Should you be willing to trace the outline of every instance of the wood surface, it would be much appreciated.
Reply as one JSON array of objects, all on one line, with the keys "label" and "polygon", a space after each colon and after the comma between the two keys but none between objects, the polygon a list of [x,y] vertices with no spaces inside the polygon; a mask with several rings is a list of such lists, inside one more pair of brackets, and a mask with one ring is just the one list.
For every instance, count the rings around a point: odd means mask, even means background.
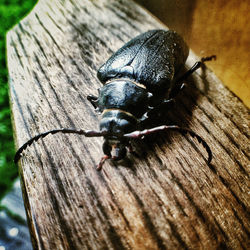
[{"label": "wood surface", "polygon": [[[210,165],[206,164],[207,153],[195,139],[175,133],[161,133],[133,143],[138,155],[130,155],[122,162],[106,162],[102,171],[96,171],[96,167],[102,155],[102,138],[87,138],[76,135],[51,135],[36,142],[24,152],[19,164],[25,203],[33,245],[35,249],[230,249],[249,249],[249,181],[248,176],[249,154],[249,111],[240,100],[225,87],[210,70],[204,67],[187,80],[187,87],[177,100],[175,108],[162,119],[173,123],[193,130],[204,138],[210,146],[213,153],[213,159]],[[7,40],[10,93],[17,149],[33,136],[51,129],[65,127],[73,127],[85,129],[99,129],[99,118],[86,98],[88,94],[98,94],[97,90],[101,85],[96,76],[96,71],[108,58],[114,52],[133,37],[147,30],[166,27],[147,12],[132,1],[104,0],[100,1],[78,0],[73,1],[40,0],[34,10],[7,34]],[[189,69],[197,59],[191,51],[186,65]]]}]

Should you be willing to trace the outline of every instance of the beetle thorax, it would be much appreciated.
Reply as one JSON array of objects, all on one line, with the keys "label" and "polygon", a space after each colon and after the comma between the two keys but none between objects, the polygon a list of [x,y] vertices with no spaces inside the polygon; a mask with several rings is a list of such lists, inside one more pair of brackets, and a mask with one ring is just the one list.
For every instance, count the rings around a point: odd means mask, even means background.
[{"label": "beetle thorax", "polygon": [[102,116],[100,123],[100,129],[101,131],[105,131],[110,135],[113,137],[117,137],[122,136],[122,135],[133,131],[137,129],[138,120],[131,114],[128,112],[118,109],[107,109],[103,111]]}]

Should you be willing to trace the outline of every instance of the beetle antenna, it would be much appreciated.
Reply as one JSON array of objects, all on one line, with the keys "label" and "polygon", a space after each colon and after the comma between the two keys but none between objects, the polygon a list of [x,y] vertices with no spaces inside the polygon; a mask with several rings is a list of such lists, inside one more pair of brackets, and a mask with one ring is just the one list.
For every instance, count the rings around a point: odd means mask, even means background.
[{"label": "beetle antenna", "polygon": [[145,135],[148,135],[153,133],[162,131],[167,130],[174,130],[179,132],[183,134],[185,134],[189,133],[192,137],[197,138],[198,142],[201,143],[206,150],[208,154],[208,163],[210,163],[212,159],[212,153],[210,148],[204,139],[203,139],[197,134],[193,131],[188,129],[182,128],[178,126],[174,125],[169,126],[165,125],[161,126],[159,126],[154,128],[142,130],[143,131],[136,131],[126,134],[123,135],[124,137],[129,138],[140,138]]},{"label": "beetle antenna", "polygon": [[87,130],[62,128],[63,129],[58,129],[52,130],[42,133],[39,134],[35,136],[22,145],[17,151],[14,158],[14,162],[17,163],[21,156],[21,153],[29,146],[35,141],[36,141],[41,138],[43,138],[50,134],[54,134],[60,132],[65,134],[70,133],[84,135],[87,137],[98,137],[106,135],[106,131],[95,131]]}]

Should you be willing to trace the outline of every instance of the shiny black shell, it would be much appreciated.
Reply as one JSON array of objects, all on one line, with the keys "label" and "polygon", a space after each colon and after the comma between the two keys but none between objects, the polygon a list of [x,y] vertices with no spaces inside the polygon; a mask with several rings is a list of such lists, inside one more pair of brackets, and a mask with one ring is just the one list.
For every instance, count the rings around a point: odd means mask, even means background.
[{"label": "shiny black shell", "polygon": [[101,112],[106,109],[118,109],[123,110],[130,113],[139,119],[147,110],[149,105],[149,98],[150,96],[146,89],[140,87],[133,83],[129,81],[118,79],[103,86],[99,91],[98,106],[98,110]]},{"label": "shiny black shell", "polygon": [[103,84],[112,79],[123,78],[127,78],[144,85],[147,89],[149,91],[155,94],[159,93],[160,90],[165,92],[171,89],[174,81],[175,75],[185,63],[188,56],[189,50],[186,44],[180,35],[178,35],[175,31],[155,30],[151,30],[136,37],[128,42],[109,58],[99,69],[97,75],[99,79]]}]

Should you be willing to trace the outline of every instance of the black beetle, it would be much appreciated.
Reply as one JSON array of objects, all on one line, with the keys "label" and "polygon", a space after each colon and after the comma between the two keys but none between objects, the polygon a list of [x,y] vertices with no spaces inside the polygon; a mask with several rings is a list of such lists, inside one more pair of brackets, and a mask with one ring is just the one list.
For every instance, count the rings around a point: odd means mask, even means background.
[{"label": "black beetle", "polygon": [[38,135],[32,138],[23,145],[16,153],[14,161],[17,162],[21,156],[22,151],[29,145],[40,138],[57,132],[82,134],[88,137],[103,136],[104,138],[103,150],[104,154],[97,168],[99,171],[106,159],[121,160],[126,156],[127,148],[131,150],[130,141],[133,138],[139,138],[149,134],[165,130],[174,130],[184,134],[188,133],[192,136],[197,138],[207,150],[209,163],[212,158],[212,153],[206,142],[198,135],[192,131],[175,125],[169,126],[165,125],[156,127],[149,129],[144,129],[143,124],[161,110],[168,110],[177,94],[184,88],[183,80],[189,76],[205,62],[217,58],[214,56],[203,58],[198,62],[195,63],[193,67],[181,76],[177,76],[179,71],[183,67],[188,56],[189,50],[183,39],[175,31],[155,30],[151,30],[136,37],[127,43],[115,53],[98,70],[97,77],[105,85],[100,88],[98,97],[90,95],[87,98],[97,111],[101,113],[100,131],[68,129],[65,128],[52,130]]}]

